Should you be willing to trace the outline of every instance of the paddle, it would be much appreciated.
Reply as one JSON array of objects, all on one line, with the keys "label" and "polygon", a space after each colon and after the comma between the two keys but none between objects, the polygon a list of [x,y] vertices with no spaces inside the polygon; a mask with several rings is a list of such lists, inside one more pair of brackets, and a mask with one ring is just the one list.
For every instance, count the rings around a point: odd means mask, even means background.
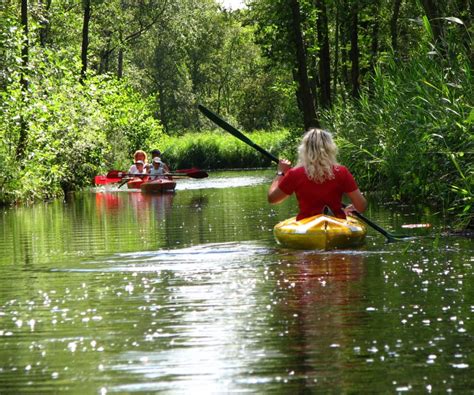
[{"label": "paddle", "polygon": [[94,177],[94,183],[97,185],[104,185],[113,183],[117,183],[123,181],[119,186],[120,187],[132,177],[137,177],[146,176],[146,174],[140,175],[135,175],[127,174],[127,173],[116,170],[112,170],[107,173],[107,175],[99,175]]},{"label": "paddle", "polygon": [[[163,173],[163,177],[170,178],[184,178],[188,177],[198,179],[204,178],[208,177],[208,173],[204,171],[194,168],[190,169],[175,170],[175,172]],[[152,179],[146,180],[146,182],[155,180],[155,177],[161,177],[159,176],[146,174],[144,175],[135,175],[138,177],[148,176]],[[125,181],[120,184],[118,188],[122,187],[126,183],[131,179],[129,178],[125,178]]]},{"label": "paddle", "polygon": [[208,173],[204,171],[197,168],[191,168],[189,169],[180,169],[167,173],[165,173],[165,175],[174,177],[178,177],[182,176],[187,177],[198,179],[206,178],[208,177]]},{"label": "paddle", "polygon": [[[229,124],[217,115],[202,105],[198,104],[198,109],[207,117],[216,124],[242,141],[255,149],[270,159],[274,162],[278,164],[279,160],[273,155],[264,149],[253,142],[246,136],[235,128]],[[386,237],[389,242],[396,241],[405,238],[412,237],[405,235],[394,235],[388,232],[372,221],[367,218],[362,214],[354,210],[353,214],[367,224],[380,233]],[[345,205],[342,206],[346,207]]]},{"label": "paddle", "polygon": [[[112,183],[116,183],[121,181],[125,179],[127,182],[129,178],[141,177],[145,177],[150,175],[148,174],[133,174],[117,170],[111,170],[105,175],[95,176],[95,184],[102,185]],[[208,177],[208,173],[202,170],[195,168],[189,169],[179,169],[169,173],[164,173],[163,176],[178,177],[187,177],[196,179],[200,179]]]},{"label": "paddle", "polygon": [[202,105],[198,104],[198,109],[207,117],[216,124],[242,141],[255,149],[268,158],[276,163],[280,162],[276,157],[264,149],[253,142],[241,132],[229,124],[218,116]]}]

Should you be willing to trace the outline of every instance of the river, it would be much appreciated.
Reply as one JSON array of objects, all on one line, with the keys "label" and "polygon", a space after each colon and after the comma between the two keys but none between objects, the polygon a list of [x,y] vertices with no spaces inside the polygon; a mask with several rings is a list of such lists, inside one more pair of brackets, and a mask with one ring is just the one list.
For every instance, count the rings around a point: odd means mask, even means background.
[{"label": "river", "polygon": [[365,215],[389,231],[400,232],[403,224],[431,222],[433,227],[422,235],[417,230],[405,230],[421,237],[389,244],[381,234],[369,229],[366,244],[358,249],[333,251],[302,251],[280,248],[273,239],[272,226],[295,213],[296,201],[292,198],[277,207],[266,204],[266,192],[273,174],[269,171],[214,172],[205,180],[180,180],[175,194],[150,195],[104,187],[75,194],[66,200],[1,210],[0,223],[0,393],[62,393],[87,394],[128,393],[210,394],[231,393],[465,393],[474,391],[474,259],[472,239],[442,236],[443,220],[425,208],[388,206],[372,201]]}]

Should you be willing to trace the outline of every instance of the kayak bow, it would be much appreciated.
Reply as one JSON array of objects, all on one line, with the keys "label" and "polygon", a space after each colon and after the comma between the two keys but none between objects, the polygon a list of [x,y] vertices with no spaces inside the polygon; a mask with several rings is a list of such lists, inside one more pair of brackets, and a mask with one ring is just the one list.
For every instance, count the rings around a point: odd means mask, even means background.
[{"label": "kayak bow", "polygon": [[168,179],[155,179],[157,180],[148,181],[141,184],[140,188],[143,193],[152,193],[173,192],[176,186],[176,182],[172,180]]}]

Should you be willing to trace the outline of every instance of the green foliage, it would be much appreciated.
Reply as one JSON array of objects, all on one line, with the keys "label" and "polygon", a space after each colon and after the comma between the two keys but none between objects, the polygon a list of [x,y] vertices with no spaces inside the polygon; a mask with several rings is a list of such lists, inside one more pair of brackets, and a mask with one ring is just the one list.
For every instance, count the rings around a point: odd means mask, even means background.
[{"label": "green foliage", "polygon": [[464,224],[472,220],[473,191],[474,177],[473,160],[474,142],[470,117],[474,97],[472,88],[473,84],[468,59],[458,52],[458,57],[447,61],[440,59],[440,54],[421,48],[426,53],[403,63],[391,60],[376,68],[371,89],[365,89],[358,102],[338,103],[333,110],[324,114],[325,122],[336,130],[343,160],[354,170],[363,189],[369,191],[378,191],[395,200],[409,202],[430,202],[441,205],[450,211],[461,214]]},{"label": "green foliage", "polygon": [[[214,132],[208,132],[199,133],[193,132],[187,133],[179,137],[163,137],[160,142],[160,146],[163,154],[163,159],[173,168],[183,168],[198,167],[206,169],[250,168],[267,167],[271,165],[270,161],[257,152],[251,147],[245,144],[228,133],[218,131]],[[277,156],[283,152],[289,134],[287,130],[282,130],[274,132],[258,132],[248,133],[247,136],[254,142],[267,150]]]},{"label": "green foliage", "polygon": [[152,108],[154,104],[155,98],[151,96],[145,99],[127,84],[123,81],[111,80],[102,81],[98,86],[94,86],[97,90],[97,100],[101,101],[103,115],[105,119],[105,123],[102,130],[105,134],[106,142],[107,140],[112,148],[106,158],[107,164],[115,168],[125,168],[129,166],[134,152],[139,149],[147,151],[152,150],[154,142],[158,140],[162,132],[162,128],[160,124],[153,116]]},{"label": "green foliage", "polygon": [[[56,197],[89,185],[93,176],[115,163],[128,164],[130,153],[138,147],[147,148],[149,143],[157,139],[161,132],[160,123],[152,117],[149,100],[144,100],[123,81],[117,81],[107,77],[91,77],[83,84],[78,82],[80,64],[65,56],[63,52],[37,48],[30,51],[28,76],[29,86],[26,92],[21,89],[19,78],[22,71],[19,56],[21,37],[14,28],[6,29],[1,30],[1,36],[6,38],[4,52],[10,63],[2,69],[6,76],[2,81],[4,88],[1,94],[0,113],[0,203],[25,202]],[[21,127],[27,130],[27,147],[21,156],[16,155]]]},{"label": "green foliage", "polygon": [[167,133],[180,134],[184,130],[198,130],[202,128],[202,121],[196,109],[196,103],[204,103],[220,114],[252,130],[256,129],[278,127],[287,120],[288,116],[285,111],[291,107],[295,108],[294,90],[288,95],[288,83],[291,87],[291,72],[281,76],[280,70],[270,67],[261,55],[261,49],[254,43],[254,26],[243,24],[241,15],[221,11],[214,0],[199,1],[179,1],[167,3],[160,20],[148,32],[148,42],[129,53],[127,73],[132,76],[134,81],[141,80],[140,87],[146,94],[157,94],[157,113]]},{"label": "green foliage", "polygon": [[[260,132],[251,136],[257,143],[279,155],[294,159],[295,149],[301,135],[301,115],[296,82],[296,63],[289,2],[281,0],[248,0],[249,9],[236,12],[223,11],[216,0],[152,0],[144,2],[93,0],[89,36],[88,77],[80,84],[83,2],[28,2],[29,36],[26,42],[20,24],[20,2],[6,1],[0,15],[0,203],[48,198],[89,185],[92,176],[107,169],[128,167],[133,152],[137,149],[149,150],[158,144],[173,167],[199,166],[209,168],[259,167],[270,165],[249,147],[229,135],[214,133],[187,134],[182,131],[206,130],[215,127],[200,115],[195,105],[200,102],[243,130],[293,130],[289,132]],[[330,47],[332,109],[321,111],[320,118],[332,130],[336,129],[341,151],[341,161],[352,168],[364,190],[382,190],[385,195],[400,201],[434,201],[470,220],[473,200],[472,139],[473,112],[472,74],[472,9],[464,2],[401,2],[399,13],[394,13],[394,2],[387,0],[351,2],[344,0],[318,1],[298,0],[307,56],[308,75],[314,96],[321,91],[319,23],[327,15]],[[351,55],[352,9],[357,2],[360,99],[352,100]],[[22,65],[21,48],[25,42],[29,44],[29,67]],[[26,130],[26,151],[19,156],[18,144]],[[23,75],[29,81],[28,91],[19,83]]]}]

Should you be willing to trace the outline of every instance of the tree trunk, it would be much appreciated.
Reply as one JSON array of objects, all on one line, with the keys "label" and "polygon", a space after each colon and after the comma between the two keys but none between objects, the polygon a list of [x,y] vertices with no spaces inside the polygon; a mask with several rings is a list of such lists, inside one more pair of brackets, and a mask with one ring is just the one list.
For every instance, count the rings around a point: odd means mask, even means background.
[{"label": "tree trunk", "polygon": [[340,24],[339,9],[338,4],[336,4],[335,19],[335,40],[334,59],[333,82],[333,94],[335,98],[337,94],[338,73],[338,69],[339,65],[338,66],[339,58],[339,47],[340,45],[339,40]]},{"label": "tree trunk", "polygon": [[350,79],[348,67],[349,61],[348,47],[350,46],[350,11],[348,3],[346,0],[341,0],[343,1],[339,4],[340,14],[340,33],[341,51],[340,49],[341,57],[341,79],[345,89],[345,92],[349,90],[350,83]]},{"label": "tree trunk", "polygon": [[398,21],[401,3],[401,0],[395,0],[393,6],[393,11],[390,22],[391,42],[394,53],[396,53],[398,49]]},{"label": "tree trunk", "polygon": [[99,74],[103,74],[107,73],[109,69],[109,66],[110,50],[107,48],[100,51],[99,56],[100,61],[99,62],[99,71],[98,69]]},{"label": "tree trunk", "polygon": [[120,79],[123,77],[123,47],[120,47],[118,52],[117,67],[117,78]]},{"label": "tree trunk", "polygon": [[40,43],[41,47],[45,48],[49,37],[50,29],[50,13],[49,13],[52,1],[53,0],[40,0],[39,4],[41,12],[41,19],[39,23],[40,27],[39,31]]},{"label": "tree trunk", "polygon": [[123,77],[123,50],[121,47],[118,52],[118,59],[117,74],[117,78],[120,79]]},{"label": "tree trunk", "polygon": [[359,59],[358,36],[358,11],[357,2],[352,6],[351,13],[351,18],[350,35],[351,47],[349,55],[351,62],[351,72],[352,92],[352,96],[356,98],[359,97],[360,91],[360,84],[359,80],[360,76]]},{"label": "tree trunk", "polygon": [[313,96],[311,93],[307,70],[306,56],[301,27],[301,18],[298,0],[290,0],[290,4],[293,18],[292,23],[292,27],[296,50],[296,54],[298,86],[300,93],[304,124],[305,129],[308,129],[312,127],[318,127],[319,123],[317,119]]},{"label": "tree trunk", "polygon": [[[20,79],[21,88],[23,92],[23,99],[27,95],[29,83],[27,74],[29,62],[29,41],[28,34],[29,36],[28,19],[28,0],[21,0],[21,23],[23,30],[24,38],[21,51],[22,67]],[[21,159],[26,148],[26,145],[28,134],[27,124],[22,113],[20,115],[20,133],[17,147],[16,148],[16,159]]]},{"label": "tree trunk", "polygon": [[[125,46],[124,45],[123,32],[120,28],[119,35],[119,44],[117,62],[117,78],[120,79],[123,77],[123,62],[124,50]],[[128,9],[126,1],[122,0],[121,1],[121,13],[126,14]]]},{"label": "tree trunk", "polygon": [[29,64],[29,36],[28,38],[29,33],[28,20],[28,0],[21,0],[21,22],[23,30],[24,39],[22,44],[21,55],[22,62],[21,83],[22,89],[25,94],[28,89],[27,69]]},{"label": "tree trunk", "polygon": [[330,56],[329,37],[327,11],[325,1],[326,0],[316,0],[316,7],[318,8],[317,31],[319,48],[319,70],[321,106],[325,108],[329,107],[331,103],[331,87]]},{"label": "tree trunk", "polygon": [[90,0],[83,0],[84,10],[83,20],[82,39],[82,43],[81,56],[82,64],[80,81],[83,82],[86,76],[87,68],[87,54],[89,42],[89,25],[91,14],[91,7]]},{"label": "tree trunk", "polygon": [[168,125],[168,121],[166,112],[165,93],[164,88],[162,82],[158,81],[157,85],[158,95],[159,115],[159,119],[165,133],[167,133],[169,129]]},{"label": "tree trunk", "polygon": [[[319,61],[316,56],[307,56],[307,64],[308,76],[310,91],[312,98],[313,98],[314,108],[319,108],[318,99],[319,94],[320,90],[320,86],[318,66]],[[293,74],[297,77],[298,73],[297,72]],[[297,78],[294,80],[296,81],[299,79]]]},{"label": "tree trunk", "polygon": [[370,62],[370,72],[374,71],[377,61],[378,54],[379,48],[379,41],[380,19],[379,11],[380,7],[380,0],[377,0],[372,3],[372,7],[374,15],[374,21],[372,27],[371,51]]}]

